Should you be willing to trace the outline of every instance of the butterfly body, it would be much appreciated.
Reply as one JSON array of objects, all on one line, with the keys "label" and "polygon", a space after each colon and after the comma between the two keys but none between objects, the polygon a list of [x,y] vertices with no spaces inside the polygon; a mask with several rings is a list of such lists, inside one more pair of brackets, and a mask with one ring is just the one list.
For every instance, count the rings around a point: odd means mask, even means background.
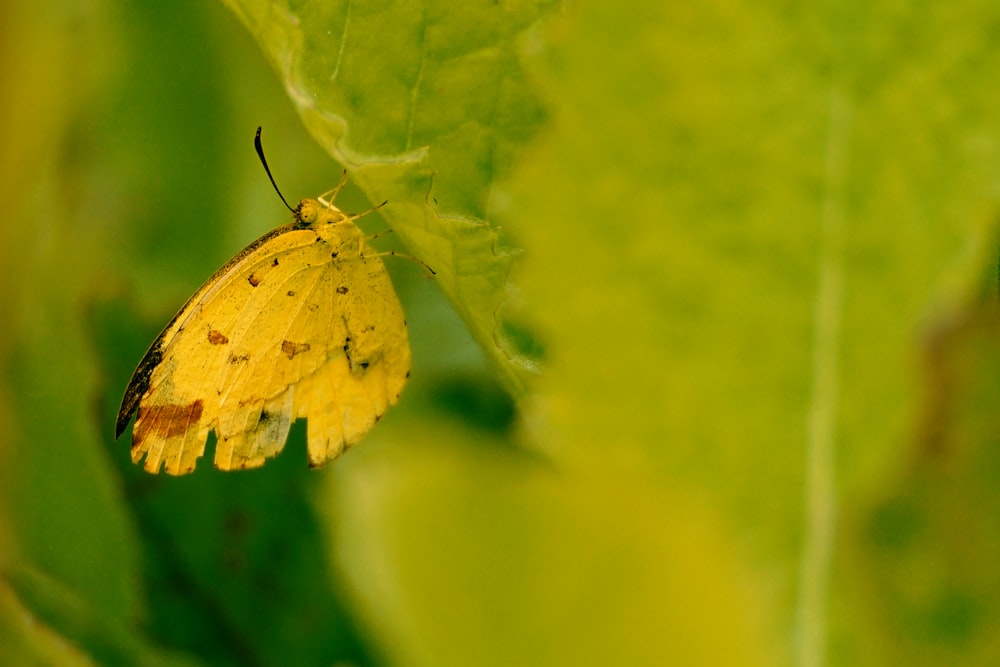
[{"label": "butterfly body", "polygon": [[195,293],[153,343],[136,370],[126,390],[116,424],[116,435],[121,435],[133,413],[137,414],[131,443],[134,463],[145,457],[145,470],[182,474],[191,471],[204,451],[209,431],[216,433],[215,467],[226,470],[259,466],[282,449],[293,421],[306,417],[309,464],[317,467],[358,441],[397,399],[409,374],[410,353],[403,311],[381,260],[351,217],[323,200],[303,199],[295,209],[295,221],[265,234],[226,264]]}]

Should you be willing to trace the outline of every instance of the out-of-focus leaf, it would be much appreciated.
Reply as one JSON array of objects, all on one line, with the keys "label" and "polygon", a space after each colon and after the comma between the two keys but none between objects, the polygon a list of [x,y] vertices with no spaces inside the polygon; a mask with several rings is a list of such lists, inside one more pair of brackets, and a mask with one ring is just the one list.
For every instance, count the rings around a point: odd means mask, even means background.
[{"label": "out-of-focus leaf", "polygon": [[26,664],[17,660],[8,662],[4,653],[32,655],[34,664],[55,664],[140,665],[182,667],[196,664],[192,659],[165,653],[151,646],[138,635],[129,623],[89,604],[57,581],[29,568],[5,570],[0,578],[0,603],[4,611],[0,613],[0,623],[6,626],[0,636],[12,640],[6,647],[0,638],[0,659],[4,659],[3,664]]},{"label": "out-of-focus leaf", "polygon": [[[840,563],[852,586],[850,601],[869,613],[870,621],[862,627],[866,644],[876,646],[890,637],[889,647],[856,664],[965,665],[991,665],[997,662],[998,646],[995,629],[1000,621],[1000,573],[995,566],[1000,558],[1000,497],[997,493],[997,480],[1000,476],[1000,420],[997,408],[1000,379],[1000,316],[995,295],[985,301],[943,311],[928,325],[923,342],[922,408],[912,443],[901,458],[903,466],[888,486],[850,515],[847,525],[853,546]],[[857,613],[845,605],[841,613]]]},{"label": "out-of-focus leaf", "polygon": [[[330,521],[332,540],[362,617],[393,665],[427,666],[474,665],[773,665],[761,635],[762,598],[750,582],[717,518],[700,497],[678,490],[667,492],[630,480],[575,477],[490,444],[488,436],[435,420],[433,432],[419,428],[426,419],[397,424],[398,446],[360,449],[332,478],[322,505],[339,509]],[[479,449],[440,445],[476,437]]]},{"label": "out-of-focus leaf", "polygon": [[97,664],[73,645],[66,642],[66,638],[40,622],[31,609],[25,607],[5,581],[0,580],[0,664],[23,665],[29,664],[78,666]]},{"label": "out-of-focus leaf", "polygon": [[[63,177],[78,167],[70,140],[72,123],[104,82],[106,60],[95,47],[106,39],[100,6],[69,9],[66,3],[54,0],[41,3],[5,5],[0,9],[0,85],[5,99],[12,100],[0,113],[0,196],[7,204],[0,228],[0,386],[0,509],[6,514],[0,521],[0,580],[26,564],[58,581],[97,615],[132,623],[140,612],[137,553],[119,490],[106,464],[94,425],[93,399],[98,387],[98,369],[86,339],[82,318],[82,295],[99,255],[91,239],[81,239],[76,204],[82,197],[75,180]],[[18,609],[31,616],[40,613],[29,601],[5,590],[10,631],[17,634]],[[19,635],[41,652],[63,628],[51,628]],[[87,55],[89,66],[84,72],[74,66]],[[52,19],[72,14],[80,23]],[[81,654],[89,654],[91,646],[78,645]]]},{"label": "out-of-focus leaf", "polygon": [[[929,314],[963,299],[985,264],[997,207],[996,184],[1000,169],[1000,97],[988,74],[1000,65],[994,27],[1000,19],[996,7],[973,1],[942,5],[851,4],[786,11],[738,1],[713,4],[582,3],[559,24],[538,75],[552,107],[552,132],[516,175],[508,224],[531,254],[517,280],[544,339],[548,362],[530,424],[533,440],[563,468],[707,488],[774,590],[777,627],[785,627],[788,654],[803,664],[847,664],[868,645],[864,611],[845,599],[857,570],[838,567],[857,534],[841,522],[872,502],[870,492],[895,472],[918,424],[920,333]],[[961,599],[949,598],[957,616],[966,613]],[[880,648],[888,649],[899,639],[887,633]]]}]

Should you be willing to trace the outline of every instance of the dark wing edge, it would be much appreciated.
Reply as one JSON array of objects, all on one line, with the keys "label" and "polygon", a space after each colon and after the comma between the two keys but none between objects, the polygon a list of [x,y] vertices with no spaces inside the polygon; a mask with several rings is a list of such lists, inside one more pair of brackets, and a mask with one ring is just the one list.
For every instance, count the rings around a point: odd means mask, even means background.
[{"label": "dark wing edge", "polygon": [[153,342],[139,363],[127,386],[117,415],[115,427],[115,439],[120,438],[132,416],[136,411],[143,396],[149,389],[151,375],[162,360],[163,352],[163,340],[167,333],[192,304],[197,302],[208,288],[247,256],[269,240],[286,232],[303,228],[298,223],[291,223],[271,230],[246,247],[219,269],[186,301]]},{"label": "dark wing edge", "polygon": [[173,323],[173,321],[159,334],[143,357],[132,376],[125,391],[117,416],[115,428],[115,440],[121,436],[137,408],[142,397],[149,388],[150,380],[153,371],[162,359],[162,341],[167,331]]}]

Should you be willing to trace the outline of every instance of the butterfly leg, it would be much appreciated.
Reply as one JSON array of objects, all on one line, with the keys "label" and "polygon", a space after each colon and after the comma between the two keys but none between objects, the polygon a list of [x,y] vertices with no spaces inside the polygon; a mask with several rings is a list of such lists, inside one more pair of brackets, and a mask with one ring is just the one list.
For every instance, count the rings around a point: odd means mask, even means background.
[{"label": "butterfly leg", "polygon": [[389,200],[385,200],[379,204],[361,213],[353,214],[348,215],[348,219],[352,221],[356,220],[369,214],[381,208],[387,204]]},{"label": "butterfly leg", "polygon": [[375,254],[374,257],[383,257],[388,256],[397,257],[410,260],[422,266],[425,270],[428,278],[432,277],[436,275],[436,271],[423,261],[411,255],[394,251],[388,251]]},{"label": "butterfly leg", "polygon": [[385,230],[375,233],[365,238],[365,241],[368,242],[394,232],[394,230],[390,228]]},{"label": "butterfly leg", "polygon": [[[328,208],[332,208],[332,203],[335,199],[347,181],[348,175],[347,169],[344,169],[339,183],[333,188],[317,198],[322,204]],[[329,196],[330,197],[329,201],[325,198]]]}]

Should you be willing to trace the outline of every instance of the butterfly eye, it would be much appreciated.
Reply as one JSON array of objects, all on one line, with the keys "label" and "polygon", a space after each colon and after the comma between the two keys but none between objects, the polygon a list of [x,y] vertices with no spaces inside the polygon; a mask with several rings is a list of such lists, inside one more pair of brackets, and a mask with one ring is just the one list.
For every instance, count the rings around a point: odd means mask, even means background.
[{"label": "butterfly eye", "polygon": [[300,222],[306,225],[310,225],[318,220],[319,212],[316,202],[309,200],[301,200],[295,211],[296,217]]}]

